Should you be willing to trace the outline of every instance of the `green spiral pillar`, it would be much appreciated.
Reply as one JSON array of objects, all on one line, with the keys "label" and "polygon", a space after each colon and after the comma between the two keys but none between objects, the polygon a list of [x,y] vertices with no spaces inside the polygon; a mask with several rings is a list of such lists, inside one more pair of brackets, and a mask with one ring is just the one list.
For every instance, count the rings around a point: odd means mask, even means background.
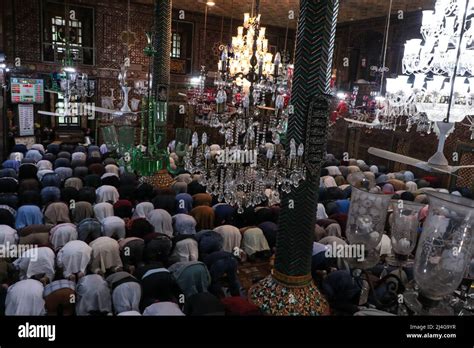
[{"label": "green spiral pillar", "polygon": [[294,138],[296,142],[305,144],[305,163],[307,170],[306,180],[297,188],[293,188],[292,192],[282,197],[279,227],[277,238],[275,266],[271,275],[252,287],[249,292],[249,300],[257,305],[268,315],[321,315],[330,314],[327,302],[313,283],[311,275],[311,262],[319,187],[320,171],[326,144],[330,99],[330,83],[336,26],[339,4],[339,0],[301,0],[295,60],[295,68],[291,103],[294,107],[294,114],[290,117],[287,138]]}]

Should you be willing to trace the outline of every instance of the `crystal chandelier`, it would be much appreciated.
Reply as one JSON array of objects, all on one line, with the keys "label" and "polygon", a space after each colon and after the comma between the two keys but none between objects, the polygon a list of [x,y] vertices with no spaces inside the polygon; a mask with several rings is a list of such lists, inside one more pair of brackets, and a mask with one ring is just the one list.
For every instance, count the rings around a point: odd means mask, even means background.
[{"label": "crystal chandelier", "polygon": [[272,64],[273,56],[267,52],[268,42],[265,38],[265,29],[260,27],[259,1],[256,0],[256,17],[245,14],[244,26],[238,28],[238,35],[233,38],[231,47],[223,47],[218,65],[219,73],[215,81],[216,91],[211,94],[205,88],[206,69],[202,69],[197,88],[188,94],[188,100],[200,118],[200,123],[212,128],[217,128],[224,139],[223,143],[210,145],[207,133],[203,133],[200,137],[196,131],[192,137],[191,145],[184,159],[185,169],[194,174],[200,173],[200,184],[206,186],[208,193],[217,196],[218,200],[237,206],[239,212],[243,212],[244,207],[256,206],[266,199],[265,190],[270,189],[278,196],[278,189],[288,193],[305,178],[305,168],[303,163],[304,145],[295,143],[294,139],[285,139],[286,127],[292,108],[289,104],[293,65],[281,61],[281,54],[276,54]]},{"label": "crystal chandelier", "polygon": [[411,39],[406,42],[403,60],[403,75],[393,78],[387,78],[386,91],[386,100],[383,110],[383,116],[390,121],[402,116],[407,116],[408,131],[412,125],[417,125],[417,130],[429,132],[434,130],[442,137],[446,137],[454,128],[454,123],[463,121],[472,112],[474,93],[474,26],[472,22],[474,15],[474,1],[468,0],[437,0],[434,10],[423,11],[423,18],[420,32],[423,39]]}]

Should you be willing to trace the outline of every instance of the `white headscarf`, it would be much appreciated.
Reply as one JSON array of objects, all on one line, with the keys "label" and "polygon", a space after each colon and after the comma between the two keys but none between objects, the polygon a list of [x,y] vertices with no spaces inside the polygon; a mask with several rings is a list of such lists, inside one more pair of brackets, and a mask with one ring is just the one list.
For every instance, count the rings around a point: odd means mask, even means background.
[{"label": "white headscarf", "polygon": [[69,223],[64,223],[55,226],[51,229],[50,234],[50,241],[56,251],[58,250],[71,240],[77,240],[78,236],[76,225]]},{"label": "white headscarf", "polygon": [[66,278],[73,274],[81,272],[85,273],[87,267],[91,259],[92,248],[84,242],[79,240],[73,240],[64,245],[58,253],[57,258],[57,265],[63,269],[63,276]]},{"label": "white headscarf", "polygon": [[119,194],[117,190],[114,186],[108,185],[103,185],[96,189],[96,202],[98,203],[111,201],[115,204],[119,199]]},{"label": "white headscarf", "polygon": [[43,284],[37,280],[32,279],[22,280],[14,284],[8,288],[6,299],[5,316],[17,316],[21,315],[28,316],[41,316],[46,314],[45,306],[45,302],[43,298]]},{"label": "white headscarf", "polygon": [[125,222],[122,218],[115,216],[110,216],[105,218],[101,221],[103,234],[105,236],[111,237],[114,236],[119,240],[125,238],[126,230]]},{"label": "white headscarf", "polygon": [[110,173],[114,174],[118,177],[120,174],[120,172],[118,166],[114,164],[109,164],[105,166],[105,171],[106,173]]},{"label": "white headscarf", "polygon": [[197,241],[191,238],[187,238],[178,242],[177,242],[170,258],[170,262],[174,263],[178,262],[197,261],[199,256],[198,245]]},{"label": "white headscarf", "polygon": [[38,171],[45,170],[51,170],[51,172],[53,168],[53,164],[50,161],[46,160],[41,160],[37,162]]},{"label": "white headscarf", "polygon": [[229,252],[233,252],[236,247],[240,248],[242,236],[238,228],[234,226],[230,225],[225,225],[217,227],[213,230],[218,233],[222,236],[224,241],[223,246],[223,250]]},{"label": "white headscarf", "polygon": [[92,258],[91,269],[94,273],[99,270],[105,273],[107,269],[113,268],[122,267],[122,262],[120,258],[119,245],[115,240],[109,237],[99,237],[90,243],[89,245],[92,249]]},{"label": "white headscarf", "polygon": [[76,314],[79,316],[85,316],[90,315],[89,312],[92,311],[111,312],[112,310],[110,290],[106,281],[100,276],[96,274],[93,274],[82,277],[78,282],[76,290],[77,295]]},{"label": "white headscarf", "polygon": [[155,232],[165,234],[172,237],[173,233],[173,227],[172,218],[170,214],[166,210],[160,209],[155,209],[147,213],[146,218],[154,228]]},{"label": "white headscarf", "polygon": [[324,206],[322,203],[318,203],[317,210],[317,212],[316,216],[317,220],[326,219],[328,218],[328,216]]},{"label": "white headscarf", "polygon": [[31,248],[27,250],[13,263],[16,268],[20,270],[20,279],[24,280],[43,273],[52,281],[54,279],[55,271],[55,255],[53,251],[48,247],[40,247],[38,248]]},{"label": "white headscarf", "polygon": [[154,210],[154,207],[152,203],[148,202],[141,202],[136,206],[132,217],[135,218],[146,218],[146,215],[153,210]]},{"label": "white headscarf", "polygon": [[11,245],[17,244],[19,239],[19,237],[16,230],[7,225],[0,225],[0,244],[6,245],[8,243]]},{"label": "white headscarf", "polygon": [[139,311],[139,306],[142,292],[140,284],[134,281],[130,281],[121,284],[114,289],[112,293],[112,300],[115,312],[118,313],[130,311]]},{"label": "white headscarf", "polygon": [[180,309],[178,305],[172,302],[158,302],[160,303],[155,303],[149,306],[144,310],[143,315],[146,316],[183,316],[185,315]]},{"label": "white headscarf", "polygon": [[96,217],[99,222],[102,222],[103,219],[107,217],[112,216],[114,215],[114,211],[113,206],[112,204],[105,202],[101,202],[103,203],[99,203],[95,204],[93,208],[95,217]]},{"label": "white headscarf", "polygon": [[261,228],[249,228],[244,232],[242,240],[242,248],[249,257],[257,252],[263,251],[270,250],[270,248]]}]

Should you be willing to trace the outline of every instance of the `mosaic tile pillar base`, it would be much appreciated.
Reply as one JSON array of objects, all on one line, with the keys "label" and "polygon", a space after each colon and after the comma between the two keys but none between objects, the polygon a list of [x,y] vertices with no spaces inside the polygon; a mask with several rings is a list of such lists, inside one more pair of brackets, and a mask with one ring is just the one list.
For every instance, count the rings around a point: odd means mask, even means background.
[{"label": "mosaic tile pillar base", "polygon": [[270,275],[250,288],[248,298],[250,302],[258,306],[265,315],[278,316],[321,316],[330,314],[330,309],[326,300],[312,281],[305,285],[295,286],[290,286],[280,282],[275,279]]}]

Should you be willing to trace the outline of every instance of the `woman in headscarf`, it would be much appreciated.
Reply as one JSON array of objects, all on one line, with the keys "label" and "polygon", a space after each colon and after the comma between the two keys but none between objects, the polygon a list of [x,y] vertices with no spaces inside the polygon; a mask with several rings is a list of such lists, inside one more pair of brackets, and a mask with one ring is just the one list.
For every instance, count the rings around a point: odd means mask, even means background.
[{"label": "woman in headscarf", "polygon": [[79,191],[72,187],[66,187],[61,190],[61,200],[67,204],[71,204],[73,200],[75,202],[79,200]]},{"label": "woman in headscarf", "polygon": [[335,203],[337,207],[336,211],[334,213],[348,214],[350,206],[350,201],[347,199],[338,199],[340,200],[336,200]]},{"label": "woman in headscarf", "polygon": [[58,267],[62,269],[62,273],[65,279],[69,279],[75,281],[85,275],[87,267],[89,264],[91,259],[92,249],[89,245],[82,241],[78,240],[72,240],[65,244],[59,251],[57,255],[57,263]]},{"label": "woman in headscarf", "polygon": [[383,187],[383,192],[384,194],[388,194],[393,195],[395,192],[393,185],[389,183],[386,183]]},{"label": "woman in headscarf", "polygon": [[240,230],[243,235],[242,240],[242,248],[248,256],[249,258],[253,258],[257,253],[259,254],[263,253],[265,256],[269,256],[270,248],[266,239],[261,229],[257,227],[249,227]]},{"label": "woman in headscarf", "polygon": [[173,189],[178,196],[178,194],[187,193],[187,184],[184,182],[175,182],[172,186]]},{"label": "woman in headscarf", "polygon": [[175,197],[176,195],[173,190],[169,189],[162,189],[158,191],[158,195],[154,198],[152,202],[155,209],[162,209],[167,211],[170,215],[174,215],[175,213],[175,205],[176,207]]},{"label": "woman in headscarf", "polygon": [[46,225],[40,224],[42,225],[30,225],[26,227],[19,231],[19,244],[27,245],[31,245],[42,246],[49,245],[49,233],[52,226],[50,225]]},{"label": "woman in headscarf", "polygon": [[160,209],[155,209],[147,214],[146,218],[154,228],[154,232],[165,234],[169,236],[173,236],[173,220],[170,214],[166,210]]},{"label": "woman in headscarf", "polygon": [[65,180],[73,176],[73,172],[72,168],[68,167],[59,167],[54,170],[54,171],[60,178],[62,183],[66,181]]},{"label": "woman in headscarf", "polygon": [[95,216],[101,223],[103,219],[114,215],[114,212],[112,204],[105,202],[101,203],[99,203],[94,205],[94,214]]},{"label": "woman in headscarf", "polygon": [[193,235],[181,235],[174,238],[173,241],[174,246],[171,254],[169,258],[170,265],[171,264],[178,262],[197,261],[199,258],[199,250],[197,241],[194,239]]},{"label": "woman in headscarf", "polygon": [[96,189],[101,185],[101,181],[100,176],[99,176],[95,174],[89,174],[84,177],[84,185],[90,187],[92,187]]},{"label": "woman in headscarf", "polygon": [[90,164],[88,167],[90,173],[96,175],[100,177],[105,173],[105,169],[103,165],[100,163],[92,163],[94,164]]},{"label": "woman in headscarf", "polygon": [[118,177],[120,176],[120,172],[118,166],[114,164],[109,164],[105,166],[105,171],[106,173],[110,173],[114,174]]},{"label": "woman in headscarf", "polygon": [[238,228],[234,226],[228,225],[224,225],[218,227],[213,230],[220,234],[223,238],[224,243],[223,244],[223,250],[232,253],[235,248],[240,248],[242,236]]},{"label": "woman in headscarf", "polygon": [[49,203],[53,202],[57,202],[61,200],[61,192],[59,188],[51,186],[42,189],[40,195],[43,206],[47,206]]},{"label": "woman in headscarf", "polygon": [[272,219],[272,213],[271,208],[267,207],[256,207],[255,210],[255,224],[259,224],[267,221],[271,221]]},{"label": "woman in headscarf", "polygon": [[102,229],[103,235],[108,237],[115,238],[118,240],[124,239],[126,235],[126,228],[125,223],[123,219],[117,216],[111,216],[103,219],[101,223],[102,223]]},{"label": "woman in headscarf", "polygon": [[178,236],[181,235],[192,235],[196,234],[196,224],[197,224],[196,220],[192,216],[184,214],[177,214],[172,217],[172,221],[173,225],[174,235]]},{"label": "woman in headscarf", "polygon": [[185,315],[181,310],[177,304],[173,302],[157,302],[159,303],[154,303],[144,309],[143,315],[146,316],[183,316]]},{"label": "woman in headscarf", "polygon": [[16,245],[18,243],[19,237],[17,231],[8,225],[0,224],[0,245],[4,245],[5,246],[8,244],[12,245]]},{"label": "woman in headscarf", "polygon": [[368,185],[367,189],[370,189],[376,186],[376,183],[375,174],[369,171],[365,171],[367,172],[363,172],[363,176],[364,175],[366,180],[368,181]]},{"label": "woman in headscarf", "polygon": [[27,280],[22,280],[10,286],[7,293],[5,305],[5,316],[41,316],[45,315],[45,302],[43,298],[43,284],[37,280],[31,279],[25,279]]},{"label": "woman in headscarf", "polygon": [[216,251],[221,251],[223,244],[223,239],[221,235],[214,231],[210,230],[204,230],[197,233],[195,237],[198,243],[198,247],[200,259],[203,259],[206,255]]},{"label": "woman in headscarf", "polygon": [[323,204],[322,203],[318,203],[317,207],[317,211],[316,218],[318,220],[323,219],[327,219],[328,217],[326,210]]},{"label": "woman in headscarf", "polygon": [[124,269],[125,270],[133,274],[135,269],[143,265],[145,243],[143,239],[136,237],[129,237],[119,241],[120,254],[122,261]]},{"label": "woman in headscarf", "polygon": [[116,202],[113,207],[114,207],[114,214],[119,217],[123,219],[132,217],[132,211],[133,207],[131,202],[123,199]]},{"label": "woman in headscarf", "polygon": [[18,209],[16,217],[15,226],[17,230],[19,230],[29,225],[36,224],[43,224],[43,215],[39,207],[35,205],[23,205]]},{"label": "woman in headscarf", "polygon": [[269,221],[266,221],[257,226],[262,230],[265,237],[271,250],[273,250],[276,246],[276,240],[278,229],[278,225],[273,222]]},{"label": "woman in headscarf", "polygon": [[179,262],[172,265],[169,270],[186,299],[193,295],[200,293],[207,292],[211,282],[209,271],[204,263],[197,261],[192,261],[188,262]]},{"label": "woman in headscarf", "polygon": [[337,223],[331,223],[333,224],[329,224],[325,229],[327,232],[327,236],[334,236],[340,238],[341,238],[342,234],[341,228],[339,224]]},{"label": "woman in headscarf", "polygon": [[119,270],[123,265],[120,256],[119,244],[113,239],[109,237],[104,236],[96,239],[89,244],[92,249],[92,260],[90,268],[92,273],[100,273],[105,274],[109,271],[114,272]]},{"label": "woman in headscarf", "polygon": [[57,225],[55,224],[70,223],[69,212],[69,208],[65,203],[61,202],[53,202],[48,205],[45,210],[44,215],[44,219],[45,223],[50,224]]},{"label": "woman in headscarf", "polygon": [[229,286],[229,289],[231,296],[240,296],[240,290],[241,286],[237,275],[238,261],[233,255],[234,254],[224,251],[218,251],[206,256],[203,260],[209,270],[211,277],[211,284],[208,290],[217,297],[221,298],[225,297],[222,281],[224,275]]},{"label": "woman in headscarf", "polygon": [[137,218],[146,218],[147,214],[154,210],[154,207],[152,203],[148,202],[142,202],[136,205],[132,218],[136,219]]},{"label": "woman in headscarf", "polygon": [[18,259],[13,262],[14,267],[19,270],[21,280],[32,278],[40,280],[42,279],[46,282],[52,281],[54,279],[55,271],[55,255],[52,249],[48,247],[41,247],[37,248],[31,248],[25,251]]},{"label": "woman in headscarf", "polygon": [[[3,205],[0,209],[0,223],[7,226],[14,228],[15,226],[15,216],[11,211],[12,208],[8,206]],[[2,208],[4,207],[9,207],[11,209],[8,209]]]},{"label": "woman in headscarf", "polygon": [[129,273],[121,271],[113,274],[107,277],[106,280],[111,290],[114,313],[117,314],[124,312],[135,311],[139,311],[139,307],[141,299],[142,291],[139,281]]},{"label": "woman in headscarf", "polygon": [[418,189],[418,187],[417,185],[414,181],[409,181],[405,183],[406,187],[406,189],[409,193],[410,192],[414,194]]},{"label": "woman in headscarf", "polygon": [[64,223],[57,225],[51,229],[50,234],[50,241],[53,246],[55,251],[57,251],[70,241],[77,240],[78,236],[77,228],[74,224],[70,223]]},{"label": "woman in headscarf", "polygon": [[329,176],[325,176],[321,178],[323,187],[328,188],[332,187],[336,187],[338,186],[334,178],[335,177]]},{"label": "woman in headscarf", "polygon": [[82,277],[77,284],[77,296],[76,313],[78,316],[101,315],[107,315],[112,312],[112,307],[110,290],[106,281],[99,275],[95,274],[93,274]]},{"label": "woman in headscarf", "polygon": [[118,175],[111,173],[106,173],[101,176],[101,185],[104,186],[110,186],[114,187],[118,189],[120,186],[120,180]]},{"label": "woman in headscarf", "polygon": [[395,191],[401,191],[406,190],[406,186],[404,182],[400,180],[395,179],[391,179],[387,181],[389,182],[388,183],[392,185]]},{"label": "woman in headscarf", "polygon": [[158,301],[162,302],[175,300],[177,298],[180,291],[169,270],[163,267],[163,265],[157,262],[137,270],[136,278],[139,280],[142,286],[142,297],[140,305],[140,310],[143,310],[150,305]]},{"label": "woman in headscarf", "polygon": [[77,224],[79,224],[82,220],[95,217],[94,216],[94,212],[91,203],[83,201],[79,201],[81,202],[76,202],[73,209],[72,210],[72,214],[73,222]]},{"label": "woman in headscarf", "polygon": [[344,177],[340,175],[335,177],[335,181],[338,187],[340,187],[340,186],[348,184],[345,178],[346,177]]},{"label": "woman in headscarf", "polygon": [[101,223],[97,220],[92,218],[82,220],[77,227],[78,235],[78,239],[87,243],[89,243],[96,239],[100,237],[102,232],[102,227]]},{"label": "woman in headscarf", "polygon": [[96,201],[97,203],[108,202],[113,204],[117,202],[119,199],[119,194],[117,190],[114,186],[106,185],[104,185],[97,188],[96,193]]},{"label": "woman in headscarf", "polygon": [[72,187],[79,191],[83,186],[83,183],[81,179],[76,177],[70,177],[72,178],[68,178],[64,183],[64,187]]},{"label": "woman in headscarf", "polygon": [[219,203],[213,206],[213,207],[215,214],[215,226],[219,226],[227,224],[233,224],[234,222],[235,208],[230,205],[226,203]]},{"label": "woman in headscarf", "polygon": [[18,177],[19,181],[21,181],[27,179],[36,179],[37,175],[38,169],[35,164],[27,163],[23,164],[22,163],[18,169]]},{"label": "woman in headscarf", "polygon": [[192,196],[193,200],[193,205],[194,207],[203,206],[209,206],[209,208],[212,204],[212,197],[210,194],[206,193],[198,193]]},{"label": "woman in headscarf", "polygon": [[176,213],[179,214],[186,214],[190,213],[193,208],[193,198],[187,193],[179,193],[175,196],[176,208]]},{"label": "woman in headscarf", "polygon": [[149,223],[145,218],[138,218],[132,220],[129,228],[129,232],[126,236],[131,237],[143,238],[147,235],[154,232],[154,226]]},{"label": "woman in headscarf", "polygon": [[190,213],[192,217],[196,220],[196,229],[199,231],[205,229],[210,229],[214,228],[214,222],[215,216],[214,211],[210,206],[206,206],[202,205],[203,206],[198,206],[192,209],[191,213]]},{"label": "woman in headscarf", "polygon": [[61,279],[62,280],[57,280],[45,286],[44,290],[43,295],[45,301],[45,305],[46,311],[48,316],[70,316],[74,315],[75,309],[75,301],[71,301],[71,299],[75,299],[76,295],[75,291],[76,287],[75,283],[69,280]]}]

